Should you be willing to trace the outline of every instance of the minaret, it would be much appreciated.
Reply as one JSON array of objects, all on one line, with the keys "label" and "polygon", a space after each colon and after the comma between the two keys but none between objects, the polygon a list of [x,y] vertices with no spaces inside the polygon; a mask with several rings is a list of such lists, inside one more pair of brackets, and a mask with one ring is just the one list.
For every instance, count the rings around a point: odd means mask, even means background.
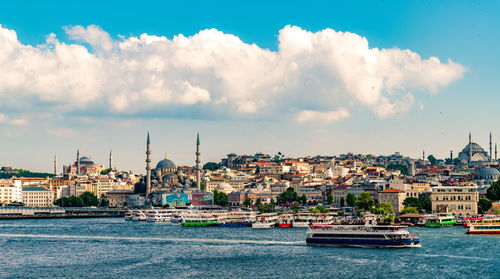
[{"label": "minaret", "polygon": [[151,189],[151,168],[150,164],[151,160],[150,155],[151,154],[150,147],[150,140],[149,131],[147,135],[147,139],[146,162],[146,171],[147,169],[146,178],[146,199],[147,199],[150,193]]},{"label": "minaret", "polygon": [[200,173],[201,169],[200,168],[200,162],[201,164],[200,155],[201,155],[200,150],[200,146],[199,133],[197,134],[196,151],[196,173],[196,181],[197,189],[200,190],[201,190]]},{"label": "minaret", "polygon": [[422,156],[424,157],[422,157],[424,165],[425,163],[425,151],[424,149],[422,154],[424,154]]},{"label": "minaret", "polygon": [[497,162],[497,143],[495,143],[495,162]]},{"label": "minaret", "polygon": [[57,175],[57,159],[55,153],[54,156],[53,165],[54,171],[54,175]]},{"label": "minaret", "polygon": [[112,171],[113,170],[112,157],[112,150],[110,150],[109,157],[109,167]]},{"label": "minaret", "polygon": [[451,165],[452,163],[453,165],[453,152],[451,149],[450,154]]},{"label": "minaret", "polygon": [[492,154],[493,154],[492,150],[493,152],[492,147],[492,134],[490,130],[490,134],[489,149],[489,159],[491,163],[492,161],[492,157],[493,159]]},{"label": "minaret", "polygon": [[469,131],[469,149],[468,164],[470,167],[472,160],[472,148],[471,144],[472,142],[471,138],[471,134]]},{"label": "minaret", "polygon": [[79,148],[77,151],[77,168],[76,173],[77,175],[80,174],[80,159]]}]

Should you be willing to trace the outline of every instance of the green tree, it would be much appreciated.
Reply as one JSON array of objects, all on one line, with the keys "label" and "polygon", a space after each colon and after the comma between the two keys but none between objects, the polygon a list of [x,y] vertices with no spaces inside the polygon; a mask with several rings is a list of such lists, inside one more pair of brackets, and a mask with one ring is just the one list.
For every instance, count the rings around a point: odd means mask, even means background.
[{"label": "green tree", "polygon": [[422,203],[422,208],[427,212],[431,212],[432,210],[432,202],[429,200],[423,200]]},{"label": "green tree", "polygon": [[433,155],[429,155],[427,158],[431,164],[432,165],[434,166],[437,165],[437,160]]},{"label": "green tree", "polygon": [[249,198],[248,198],[244,200],[243,205],[247,207],[248,207],[252,206],[252,202],[253,203],[251,199]]},{"label": "green tree", "polygon": [[79,196],[82,200],[83,204],[83,206],[89,207],[87,206],[98,206],[99,202],[99,199],[92,193],[87,191],[83,193]]},{"label": "green tree", "polygon": [[359,209],[362,210],[368,211],[369,210],[374,206],[375,202],[373,198],[371,197],[369,193],[365,192],[363,192],[363,194],[362,192],[357,200],[356,199],[356,204]]},{"label": "green tree", "polygon": [[331,205],[333,202],[333,196],[330,192],[327,196],[327,204]]},{"label": "green tree", "polygon": [[100,174],[101,173],[103,175],[105,175],[111,172],[112,170],[112,168],[106,168],[108,169],[101,170]]},{"label": "green tree", "polygon": [[299,206],[295,205],[293,205],[291,209],[292,209],[293,213],[296,214],[299,212],[300,208]]},{"label": "green tree", "polygon": [[405,175],[407,175],[409,174],[408,167],[406,165],[398,164],[390,164],[387,166],[387,170],[400,170],[401,173]]},{"label": "green tree", "polygon": [[345,206],[345,201],[344,197],[341,197],[340,202],[340,206],[343,207]]},{"label": "green tree", "polygon": [[310,213],[317,214],[321,213],[320,212],[320,210],[316,208],[311,208],[310,211]]},{"label": "green tree", "polygon": [[284,161],[284,154],[283,154],[280,152],[278,152],[271,160],[271,161],[276,163],[280,163]]},{"label": "green tree", "polygon": [[500,199],[500,180],[497,180],[491,184],[487,191],[486,196],[489,200],[495,201],[499,201]]},{"label": "green tree", "polygon": [[295,201],[297,201],[298,194],[296,193],[292,187],[289,187],[289,188],[278,196],[280,203],[291,203]]},{"label": "green tree", "polygon": [[301,195],[301,196],[297,198],[297,200],[300,204],[305,205],[307,204],[307,198],[305,194]]},{"label": "green tree", "polygon": [[348,193],[346,199],[347,205],[351,207],[355,206],[356,204],[356,198],[354,194],[350,193]]},{"label": "green tree", "polygon": [[214,204],[221,206],[225,206],[224,207],[229,205],[228,196],[228,195],[223,192],[222,192],[215,190],[214,191]]},{"label": "green tree", "polygon": [[373,213],[380,214],[384,216],[388,215],[393,213],[393,209],[391,203],[385,202],[380,202],[375,208]]},{"label": "green tree", "polygon": [[207,163],[203,165],[203,169],[207,170],[214,171],[220,168],[220,164],[213,162],[207,162]]},{"label": "green tree", "polygon": [[262,204],[261,198],[257,198],[256,203],[257,206]]},{"label": "green tree", "polygon": [[315,207],[319,212],[320,213],[328,213],[329,211],[328,209],[323,206],[319,205]]},{"label": "green tree", "polygon": [[483,214],[487,212],[491,207],[492,206],[492,202],[490,200],[482,198],[480,198],[478,204],[478,209],[479,213]]},{"label": "green tree", "polygon": [[261,212],[265,213],[274,212],[275,210],[275,205],[273,204],[269,204],[265,205],[261,204],[257,206],[258,210]]},{"label": "green tree", "polygon": [[105,199],[101,199],[99,205],[101,207],[108,207],[109,205],[109,200]]},{"label": "green tree", "polygon": [[418,208],[410,206],[405,207],[403,210],[401,210],[399,214],[401,215],[409,213],[413,213],[418,214],[419,212]]},{"label": "green tree", "polygon": [[413,207],[418,209],[419,210],[423,209],[422,208],[422,201],[420,199],[413,197],[408,197],[403,201],[403,205],[406,207]]},{"label": "green tree", "polygon": [[341,210],[340,210],[336,213],[340,216],[344,216],[345,214],[345,212]]}]

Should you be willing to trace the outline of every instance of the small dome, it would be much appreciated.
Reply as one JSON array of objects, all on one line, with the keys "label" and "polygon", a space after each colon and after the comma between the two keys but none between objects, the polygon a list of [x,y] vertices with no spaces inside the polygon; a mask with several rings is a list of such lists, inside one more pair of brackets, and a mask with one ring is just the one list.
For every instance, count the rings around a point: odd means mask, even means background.
[{"label": "small dome", "polygon": [[494,175],[498,176],[500,175],[500,171],[499,171],[495,168],[489,167],[487,167],[482,169],[478,172],[478,176],[482,177],[486,175]]},{"label": "small dome", "polygon": [[157,165],[156,164],[156,169],[176,169],[176,164],[175,166],[174,162],[169,159],[166,159],[159,161]]},{"label": "small dome", "polygon": [[217,191],[223,192],[227,194],[228,194],[234,191],[234,189],[230,184],[226,183],[220,183],[216,188]]}]

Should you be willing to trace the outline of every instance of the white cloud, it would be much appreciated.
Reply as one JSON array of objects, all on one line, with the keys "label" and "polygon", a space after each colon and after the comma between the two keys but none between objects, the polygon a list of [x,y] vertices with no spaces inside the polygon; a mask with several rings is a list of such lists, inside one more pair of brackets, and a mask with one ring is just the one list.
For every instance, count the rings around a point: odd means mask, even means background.
[{"label": "white cloud", "polygon": [[322,112],[318,111],[304,110],[298,113],[296,117],[296,121],[300,123],[309,122],[329,122],[336,121],[340,120],[344,118],[350,117],[350,113],[347,110],[343,109],[338,109],[340,110]]},{"label": "white cloud", "polygon": [[0,113],[0,123],[1,123],[5,122],[7,118],[4,114]]},{"label": "white cloud", "polygon": [[22,126],[26,124],[27,124],[28,120],[25,118],[20,118],[16,119],[12,119],[10,122],[10,124],[17,126]]},{"label": "white cloud", "polygon": [[388,117],[405,112],[412,106],[420,91],[438,92],[440,88],[462,78],[466,68],[448,59],[445,64],[435,57],[424,59],[411,50],[370,48],[367,39],[357,34],[326,29],[313,33],[294,26],[287,26],[279,31],[279,51],[263,49],[254,44],[246,44],[237,37],[214,29],[203,30],[189,38],[179,34],[171,39],[143,34],[137,37],[121,37],[114,41],[109,34],[96,25],[65,27],[69,38],[91,45],[93,52],[80,43],[62,43],[51,33],[44,44],[37,46],[25,45],[18,41],[16,32],[0,26],[0,104],[12,104],[14,99],[23,104],[19,111],[46,105],[62,113],[75,110],[90,116],[96,111],[111,114],[143,115],[152,110],[168,113],[173,108],[200,106],[207,112],[221,112],[230,116],[296,114],[298,121],[306,122],[316,119],[335,121],[349,116],[347,109],[366,108],[379,117]]}]

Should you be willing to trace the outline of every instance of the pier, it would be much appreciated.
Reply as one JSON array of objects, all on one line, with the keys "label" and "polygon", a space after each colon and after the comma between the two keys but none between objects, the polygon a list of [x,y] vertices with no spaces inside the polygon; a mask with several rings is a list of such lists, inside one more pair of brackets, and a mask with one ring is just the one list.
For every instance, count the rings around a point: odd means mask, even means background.
[{"label": "pier", "polygon": [[0,220],[17,219],[39,219],[62,218],[101,218],[124,217],[124,210],[95,207],[47,207],[43,208],[29,207],[0,207]]}]

